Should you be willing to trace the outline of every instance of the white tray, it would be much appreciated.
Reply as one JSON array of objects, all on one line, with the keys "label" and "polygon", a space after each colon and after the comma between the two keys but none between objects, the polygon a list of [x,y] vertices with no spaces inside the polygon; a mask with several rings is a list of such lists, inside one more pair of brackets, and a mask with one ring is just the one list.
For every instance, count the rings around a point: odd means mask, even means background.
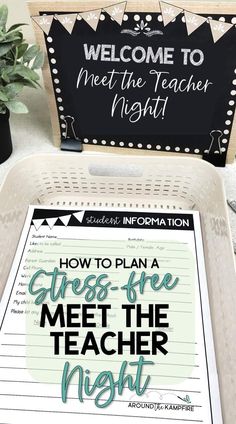
[{"label": "white tray", "polygon": [[0,220],[1,224],[0,239],[0,295],[6,281],[29,204],[39,204],[61,206],[91,206],[152,208],[200,210],[201,218],[211,311],[219,377],[224,420],[224,424],[233,424],[235,419],[236,381],[236,278],[233,253],[223,183],[215,168],[202,160],[189,158],[124,156],[108,155],[97,156],[98,155],[81,154],[48,154],[31,156],[21,161],[11,169],[4,181],[0,194]]}]

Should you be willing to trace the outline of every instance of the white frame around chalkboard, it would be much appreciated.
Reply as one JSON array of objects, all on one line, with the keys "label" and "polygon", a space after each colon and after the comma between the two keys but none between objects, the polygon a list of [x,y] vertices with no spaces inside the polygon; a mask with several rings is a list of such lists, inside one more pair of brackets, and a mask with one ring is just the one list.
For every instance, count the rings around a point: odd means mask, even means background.
[{"label": "white frame around chalkboard", "polygon": [[[117,2],[110,0],[90,0],[70,1],[60,1],[56,2],[52,0],[44,1],[32,0],[28,3],[31,16],[37,16],[42,12],[63,12],[68,13],[76,11],[82,12],[110,6]],[[235,3],[231,2],[192,1],[171,1],[170,3],[186,10],[199,14],[203,14],[236,15],[236,10]],[[60,124],[58,118],[57,106],[55,98],[54,91],[47,54],[44,55],[46,57],[43,69],[43,75],[45,87],[47,94],[51,118],[53,132],[54,144],[59,147],[61,142],[61,137]],[[84,144],[83,150],[90,151],[111,152],[122,154],[130,154],[135,151],[135,154],[146,155],[153,155],[168,156],[172,155],[185,156],[192,156],[201,158],[201,155],[194,154],[157,151],[133,149],[97,145]],[[158,0],[127,0],[126,12],[142,12],[157,13],[161,11]],[[231,132],[227,154],[226,162],[231,164],[234,160],[236,151],[236,115],[235,115]],[[44,33],[34,21],[34,27],[37,41],[40,45],[42,49],[46,52]]]}]

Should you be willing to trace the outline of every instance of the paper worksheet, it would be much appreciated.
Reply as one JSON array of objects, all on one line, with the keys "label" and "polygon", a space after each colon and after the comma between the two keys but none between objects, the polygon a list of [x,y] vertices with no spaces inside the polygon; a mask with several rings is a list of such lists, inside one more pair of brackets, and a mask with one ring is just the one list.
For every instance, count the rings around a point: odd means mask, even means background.
[{"label": "paper worksheet", "polygon": [[32,206],[29,210],[10,275],[0,305],[0,424],[15,424],[19,422],[41,424],[42,420],[63,423],[89,422],[94,415],[98,423],[123,423],[149,422],[154,419],[163,424],[178,423],[222,424],[220,401],[201,235],[199,212],[157,211],[153,210],[69,209]]}]

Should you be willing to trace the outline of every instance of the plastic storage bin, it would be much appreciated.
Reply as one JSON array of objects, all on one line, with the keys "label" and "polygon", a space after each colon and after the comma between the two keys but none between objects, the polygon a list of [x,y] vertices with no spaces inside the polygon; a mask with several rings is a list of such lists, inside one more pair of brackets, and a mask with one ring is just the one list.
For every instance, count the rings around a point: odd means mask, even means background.
[{"label": "plastic storage bin", "polygon": [[189,158],[128,156],[76,154],[59,154],[33,155],[21,161],[11,169],[4,182],[0,194],[0,221],[1,225],[0,238],[0,292],[2,291],[6,281],[29,204],[39,204],[60,206],[91,207],[125,207],[200,210],[212,320],[219,376],[224,423],[231,424],[235,422],[236,383],[234,379],[236,372],[236,279],[232,246],[223,185],[222,181],[215,168],[202,160]]}]

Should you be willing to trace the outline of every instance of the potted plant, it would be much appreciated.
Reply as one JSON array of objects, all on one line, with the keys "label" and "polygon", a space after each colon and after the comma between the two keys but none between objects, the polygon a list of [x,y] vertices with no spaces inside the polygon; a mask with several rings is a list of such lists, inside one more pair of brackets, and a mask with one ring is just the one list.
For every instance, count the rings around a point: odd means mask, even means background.
[{"label": "potted plant", "polygon": [[4,162],[12,154],[12,145],[9,121],[10,112],[17,113],[28,113],[26,105],[19,101],[18,97],[22,90],[26,86],[34,88],[39,87],[39,75],[35,71],[43,66],[43,55],[38,46],[27,44],[24,39],[21,28],[23,24],[16,24],[7,29],[6,26],[8,15],[8,7],[4,5],[0,7],[0,163]]}]

